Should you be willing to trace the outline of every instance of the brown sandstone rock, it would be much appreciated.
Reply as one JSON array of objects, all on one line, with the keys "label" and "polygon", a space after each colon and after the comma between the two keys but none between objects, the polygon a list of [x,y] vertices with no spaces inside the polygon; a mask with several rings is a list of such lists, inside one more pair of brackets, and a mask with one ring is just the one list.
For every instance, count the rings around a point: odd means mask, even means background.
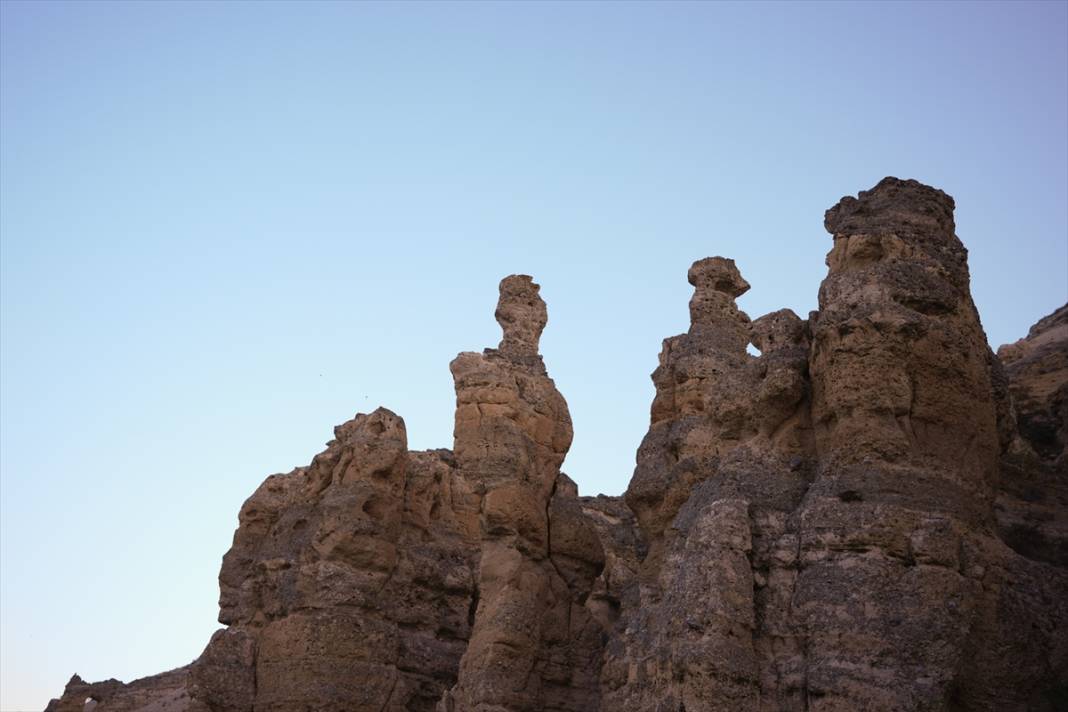
[{"label": "brown sandstone rock", "polygon": [[536,348],[547,318],[545,306],[531,277],[520,275],[502,279],[496,316],[505,334],[499,349],[460,354],[451,365],[457,391],[455,450],[459,472],[483,494],[478,606],[470,642],[461,662],[458,684],[444,697],[439,708],[444,711],[494,712],[498,710],[596,710],[601,628],[583,605],[605,559],[594,528],[584,520],[573,485],[559,470],[572,438],[571,420],[564,400],[548,377]]},{"label": "brown sandstone rock", "polygon": [[458,475],[448,451],[407,452],[403,420],[383,408],[336,427],[334,439],[309,467],[270,477],[241,509],[241,523],[220,574],[220,620],[231,628],[216,635],[193,669],[194,694],[218,710],[429,710],[455,678],[456,666],[470,632],[475,579],[479,498]]},{"label": "brown sandstone rock", "polygon": [[582,497],[560,468],[572,440],[571,418],[537,351],[548,312],[530,276],[502,279],[496,315],[504,333],[499,348],[459,355],[451,364],[457,396],[453,450],[409,452],[402,418],[382,408],[336,427],[334,440],[306,467],[268,478],[240,509],[239,526],[220,573],[220,629],[193,665],[131,683],[70,681],[48,712],[106,712],[272,712],[426,710],[441,712],[644,712],[921,710],[1050,711],[1068,704],[1068,306],[1043,319],[1020,341],[991,353],[970,296],[965,250],[954,233],[953,199],[915,181],[889,178],[826,211],[825,225],[834,238],[818,310],[805,320],[785,309],[751,320],[734,303],[749,287],[732,260],[712,256],[689,268],[691,328],[663,342],[648,431],[625,497]]},{"label": "brown sandstone rock", "polygon": [[1027,558],[1068,567],[1068,304],[1033,325],[1027,337],[998,349],[998,356],[1005,367],[1005,380],[1011,396],[1013,425],[1019,424],[1018,435],[1009,439],[1002,451],[1000,488],[995,508],[999,532],[1007,544]]},{"label": "brown sandstone rock", "polygon": [[953,200],[941,192],[912,181],[885,180],[856,200],[848,198],[827,212],[825,223],[835,242],[827,262],[831,269],[820,290],[820,311],[812,325],[813,345],[810,360],[818,469],[800,509],[799,571],[793,596],[795,628],[805,642],[804,690],[819,694],[818,709],[928,709],[947,703],[964,660],[967,634],[982,592],[981,583],[965,569],[958,555],[963,539],[987,535],[999,446],[985,338],[969,294],[965,250],[953,232]]},{"label": "brown sandstone rock", "polygon": [[[808,400],[807,367],[807,325],[787,309],[751,322],[733,301],[749,287],[731,260],[711,258],[694,263],[688,276],[696,291],[691,303],[691,328],[687,334],[666,340],[653,381],[657,388],[650,430],[638,452],[638,465],[625,499],[636,514],[650,551],[642,563],[638,591],[625,598],[620,620],[606,648],[601,697],[607,710],[754,709],[768,655],[755,633],[762,599],[753,592],[767,586],[770,572],[775,586],[787,578],[762,560],[776,554],[794,559],[797,538],[786,538],[787,519],[806,487],[812,439],[805,405]],[[776,619],[776,596],[771,596],[768,626],[786,625]],[[749,356],[745,347],[752,341],[765,351],[760,357]]]},{"label": "brown sandstone rock", "polygon": [[1034,325],[1026,338],[998,349],[998,356],[1006,369],[1020,434],[1042,458],[1063,466],[1068,465],[1064,458],[1068,445],[1068,303]]},{"label": "brown sandstone rock", "polygon": [[76,675],[66,684],[62,698],[51,701],[45,712],[89,712],[93,710],[125,712],[209,712],[210,708],[190,697],[189,690],[189,679],[190,667],[188,666],[124,684],[114,679],[89,684]]},{"label": "brown sandstone rock", "polygon": [[[745,284],[728,263],[714,258],[696,263],[689,276],[696,287],[689,334],[667,340],[653,379],[658,391],[627,499],[650,543],[635,601],[625,606],[606,648],[601,691],[605,708],[635,710],[950,710],[1051,709],[1066,683],[1065,631],[1068,584],[1064,570],[1018,556],[996,538],[993,514],[1002,449],[1015,435],[1007,394],[1026,387],[1005,382],[989,351],[969,294],[965,251],[954,234],[952,198],[916,182],[888,179],[856,198],[845,198],[827,213],[826,226],[835,238],[817,311],[807,324],[788,312],[773,313],[748,324],[748,338],[763,351],[758,359],[744,355],[746,319],[732,303]],[[1047,415],[1055,385],[1044,384],[1033,408],[1037,422],[1063,422]],[[1055,360],[1065,349],[1046,345],[1043,359]],[[1022,664],[1005,665],[1006,654]],[[1050,507],[1065,512],[1062,499]]]}]

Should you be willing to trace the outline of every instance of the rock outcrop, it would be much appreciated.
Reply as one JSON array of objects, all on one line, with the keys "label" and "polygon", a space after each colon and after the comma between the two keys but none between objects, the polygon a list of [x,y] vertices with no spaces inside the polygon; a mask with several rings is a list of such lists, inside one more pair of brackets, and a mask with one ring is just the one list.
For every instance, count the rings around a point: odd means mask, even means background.
[{"label": "rock outcrop", "polygon": [[[640,602],[629,610],[606,649],[602,694],[606,708],[634,710],[811,710],[1043,709],[1064,685],[1068,668],[1065,646],[1068,582],[1065,571],[1017,556],[997,537],[993,509],[1003,448],[995,370],[969,291],[965,250],[954,234],[952,198],[914,181],[887,180],[856,198],[845,198],[826,214],[825,225],[834,238],[818,310],[805,322],[789,312],[775,312],[750,323],[732,302],[748,286],[729,261],[714,258],[696,263],[689,274],[695,288],[689,333],[664,342],[649,433],[639,451],[637,470],[626,496],[651,544],[641,572]],[[1045,384],[1033,409],[1046,424],[1053,385]],[[1042,359],[1066,352],[1046,338]],[[1026,664],[1007,667],[1003,657],[1010,649]],[[747,339],[762,351],[759,357],[746,356]]]},{"label": "rock outcrop", "polygon": [[190,672],[190,696],[213,710],[431,710],[456,677],[457,663],[470,638],[477,583],[479,495],[459,473],[449,451],[408,452],[404,422],[389,410],[379,409],[335,428],[335,438],[310,466],[268,478],[242,507],[239,527],[220,573],[220,621],[230,627],[217,632]]},{"label": "rock outcrop", "polygon": [[67,684],[62,698],[51,701],[45,712],[90,712],[96,709],[123,712],[205,712],[209,709],[189,697],[189,666],[140,679],[127,684],[114,679],[88,684],[79,675],[74,675]]},{"label": "rock outcrop", "polygon": [[48,711],[148,712],[256,712],[425,710],[439,712],[628,712],[908,710],[1053,710],[1068,707],[1068,305],[1041,321],[1019,342],[991,352],[971,298],[965,249],[955,234],[952,197],[916,182],[889,178],[826,211],[825,226],[834,238],[817,310],[803,318],[785,309],[751,320],[734,301],[750,287],[733,261],[717,256],[698,261],[689,269],[691,324],[688,333],[665,340],[653,381],[657,391],[631,483],[623,497],[583,497],[561,468],[573,436],[568,410],[537,350],[548,315],[537,284],[522,274],[503,279],[496,314],[504,335],[497,349],[461,354],[451,363],[457,397],[453,450],[410,452],[402,418],[383,408],[346,422],[309,466],[268,478],[240,510],[239,526],[220,573],[220,629],[197,660],[183,668],[132,683],[86,683],[76,676]]},{"label": "rock outcrop", "polygon": [[381,408],[368,415],[360,415],[335,429],[335,440],[305,468],[268,478],[241,509],[239,528],[220,572],[220,621],[230,627],[217,633],[191,671],[191,696],[219,710],[365,709],[429,711],[452,682],[471,631],[470,610],[476,597],[478,495],[459,474],[449,451],[408,452],[404,423],[396,414]]},{"label": "rock outcrop", "polygon": [[1019,429],[1009,428],[1001,460],[1001,482],[995,509],[1000,535],[1008,545],[1027,558],[1068,568],[1068,304],[1034,324],[1026,338],[998,349],[998,357],[1005,370],[1000,375],[1010,420],[1014,415]]},{"label": "rock outcrop", "polygon": [[442,700],[440,711],[495,712],[499,710],[587,710],[596,706],[601,628],[583,606],[604,563],[602,546],[593,528],[582,515],[574,485],[561,474],[560,467],[572,440],[572,426],[566,403],[546,374],[537,345],[547,320],[546,307],[530,277],[521,275],[503,279],[496,316],[505,334],[498,349],[487,349],[483,354],[461,353],[451,364],[457,395],[455,454],[459,472],[482,497],[478,578],[479,597],[470,640],[462,659],[457,684]]}]

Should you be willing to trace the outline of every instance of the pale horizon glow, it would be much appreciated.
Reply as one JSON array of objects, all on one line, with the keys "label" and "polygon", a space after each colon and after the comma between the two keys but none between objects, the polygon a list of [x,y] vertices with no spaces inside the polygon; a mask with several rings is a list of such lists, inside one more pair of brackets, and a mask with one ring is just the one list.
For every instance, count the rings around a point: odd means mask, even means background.
[{"label": "pale horizon glow", "polygon": [[576,438],[564,466],[584,495],[625,490],[648,419],[660,340],[688,328],[686,268],[710,254],[732,257],[753,288],[738,301],[751,317],[787,307],[804,317],[815,308],[831,239],[821,227],[825,209],[890,175],[920,180],[955,196],[957,233],[969,250],[973,295],[992,346],[1014,341],[1068,298],[1068,3],[333,3],[5,2],[0,15],[0,710],[41,710],[75,672],[87,680],[132,679],[184,665],[199,655],[217,624],[218,570],[243,502],[267,475],[307,464],[343,421],[382,404],[406,419],[410,449],[451,447],[454,399],[448,363],[458,353],[496,345],[501,335],[493,317],[499,279],[513,272],[534,275],[549,309],[541,352],[572,413]]}]

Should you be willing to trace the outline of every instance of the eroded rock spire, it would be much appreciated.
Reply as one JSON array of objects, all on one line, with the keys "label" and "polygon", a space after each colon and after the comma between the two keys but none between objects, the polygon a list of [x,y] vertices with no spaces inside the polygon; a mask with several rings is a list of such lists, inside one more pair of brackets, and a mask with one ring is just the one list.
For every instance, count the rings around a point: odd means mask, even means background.
[{"label": "eroded rock spire", "polygon": [[547,306],[539,294],[540,288],[529,275],[510,275],[502,280],[499,285],[500,295],[495,313],[495,317],[503,331],[503,337],[498,348],[502,353],[536,357],[538,353],[540,336],[547,323]]},{"label": "eroded rock spire", "polygon": [[748,340],[739,326],[747,322],[747,318],[742,317],[735,303],[736,298],[748,291],[750,287],[749,283],[744,279],[736,266],[734,260],[717,256],[696,261],[689,269],[687,275],[689,283],[695,287],[695,292],[689,303],[691,327],[712,326],[728,327],[728,331],[738,334],[742,350]]},{"label": "eroded rock spire", "polygon": [[442,698],[441,712],[533,712],[543,710],[579,712],[596,709],[602,629],[583,604],[604,564],[604,553],[595,531],[578,509],[574,489],[559,469],[572,441],[572,426],[566,402],[548,376],[537,352],[540,335],[547,322],[546,307],[531,276],[513,275],[502,280],[495,315],[505,334],[498,349],[461,353],[450,365],[455,381],[457,403],[454,448],[461,475],[478,485],[483,496],[477,609],[471,639],[461,662],[458,683]]},{"label": "eroded rock spire", "polygon": [[[753,593],[763,575],[752,571],[757,548],[785,534],[787,513],[802,497],[811,452],[807,413],[807,324],[787,309],[751,321],[734,300],[750,288],[731,259],[712,257],[695,262],[686,276],[696,290],[690,302],[691,325],[687,333],[664,340],[659,366],[651,376],[656,388],[649,430],[638,451],[637,466],[624,499],[636,515],[648,552],[639,570],[638,601],[623,610],[615,639],[606,649],[601,690],[604,709],[653,710],[746,710],[757,699],[767,655],[755,642],[757,605]],[[759,358],[746,353],[751,341],[765,350]],[[752,531],[751,516],[761,518],[760,535]],[[773,620],[782,614],[772,609],[767,617]],[[750,506],[766,495],[769,501]]]}]

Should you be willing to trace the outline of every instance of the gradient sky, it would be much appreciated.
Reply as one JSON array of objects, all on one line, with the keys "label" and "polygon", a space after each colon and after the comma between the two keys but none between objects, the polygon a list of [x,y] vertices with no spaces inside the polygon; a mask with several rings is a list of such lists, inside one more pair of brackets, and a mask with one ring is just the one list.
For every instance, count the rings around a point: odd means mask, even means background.
[{"label": "gradient sky", "polygon": [[497,345],[499,330],[493,318],[498,280],[515,271],[535,275],[550,310],[541,352],[574,417],[575,441],[564,467],[586,494],[624,491],[647,423],[660,340],[687,329],[688,265],[709,254],[734,257],[753,289],[739,301],[752,317],[787,306],[803,316],[813,308],[831,240],[821,227],[824,209],[889,175],[917,178],[956,196],[958,233],[970,251],[973,293],[992,345],[1014,340],[1068,298],[1068,3],[844,4],[446,4],[3,3],[0,12],[0,710],[42,709],[71,676],[130,679],[185,664],[198,655],[217,625],[217,574],[242,502],[268,474],[308,463],[341,421],[384,404],[406,418],[411,448],[450,447],[454,398],[448,364],[457,352]]}]

